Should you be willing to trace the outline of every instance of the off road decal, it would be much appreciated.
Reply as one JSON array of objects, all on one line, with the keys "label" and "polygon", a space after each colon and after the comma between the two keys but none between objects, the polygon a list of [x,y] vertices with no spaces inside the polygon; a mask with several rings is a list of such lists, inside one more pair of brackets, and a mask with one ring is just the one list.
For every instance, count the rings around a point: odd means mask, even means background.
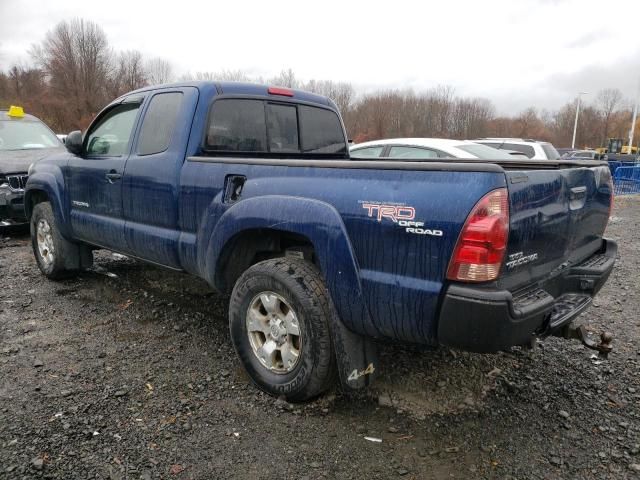
[{"label": "off road decal", "polygon": [[426,223],[415,220],[416,212],[414,207],[403,204],[385,204],[374,202],[369,202],[361,201],[362,206],[367,212],[368,217],[374,218],[380,223],[384,219],[388,220],[404,228],[406,233],[435,236],[439,237],[443,237],[443,231],[438,229],[424,228]]}]

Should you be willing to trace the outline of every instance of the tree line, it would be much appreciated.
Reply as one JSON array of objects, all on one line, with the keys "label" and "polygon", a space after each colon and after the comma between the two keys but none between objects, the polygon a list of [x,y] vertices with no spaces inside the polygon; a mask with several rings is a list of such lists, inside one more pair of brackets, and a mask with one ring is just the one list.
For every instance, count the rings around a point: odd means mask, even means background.
[{"label": "tree line", "polygon": [[[174,81],[203,80],[250,81],[306,90],[332,98],[341,111],[348,134],[356,142],[395,137],[431,137],[465,139],[484,137],[516,137],[546,140],[559,147],[571,146],[577,100],[568,102],[556,111],[541,110],[531,107],[514,116],[498,115],[492,102],[487,98],[459,96],[451,86],[438,86],[422,92],[386,89],[359,95],[350,83],[327,80],[301,80],[289,69],[272,78],[251,77],[241,70],[228,70],[188,73],[177,76],[170,62],[161,58],[146,58],[137,50],[115,51],[110,47],[104,30],[96,23],[80,19],[61,22],[48,32],[40,43],[32,46],[28,53],[31,63],[0,70],[0,109],[14,103],[21,105],[29,112],[41,118],[57,132],[66,132],[76,129],[84,129],[105,104],[118,96],[141,87]],[[575,146],[605,146],[609,137],[627,138],[631,120],[631,105],[617,88],[606,88],[597,93],[593,102],[582,104]]]}]

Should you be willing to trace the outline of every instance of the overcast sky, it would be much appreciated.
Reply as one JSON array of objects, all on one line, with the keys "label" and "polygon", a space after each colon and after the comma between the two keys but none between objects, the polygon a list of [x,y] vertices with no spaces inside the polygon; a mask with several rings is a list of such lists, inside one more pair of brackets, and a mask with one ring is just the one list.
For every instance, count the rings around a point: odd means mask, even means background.
[{"label": "overcast sky", "polygon": [[441,84],[453,86],[459,95],[488,97],[501,113],[513,114],[529,106],[554,109],[573,99],[578,91],[590,92],[585,100],[593,99],[600,88],[619,88],[629,100],[634,99],[640,73],[640,0],[506,0],[368,1],[326,0],[313,2],[297,1],[217,1],[54,0],[0,0],[0,68],[5,69],[17,62],[29,62],[28,47],[39,42],[58,21],[79,17],[97,22],[104,29],[114,50],[136,49],[148,56],[162,56],[173,64],[176,73],[243,69],[250,75],[270,77],[290,67],[300,79],[327,79],[351,82],[360,93],[382,88],[411,88],[418,91]]}]

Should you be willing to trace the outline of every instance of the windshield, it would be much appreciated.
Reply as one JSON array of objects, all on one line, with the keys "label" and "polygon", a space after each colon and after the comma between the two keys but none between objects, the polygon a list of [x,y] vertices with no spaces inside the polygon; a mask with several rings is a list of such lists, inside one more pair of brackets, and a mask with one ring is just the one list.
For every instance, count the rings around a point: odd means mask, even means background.
[{"label": "windshield", "polygon": [[456,145],[456,149],[457,148],[471,154],[476,158],[481,159],[491,160],[508,159],[514,159],[513,156],[505,152],[489,146],[480,144],[462,144]]},{"label": "windshield", "polygon": [[42,123],[35,121],[13,120],[2,120],[0,123],[0,150],[23,150],[48,148],[62,146],[57,137]]}]

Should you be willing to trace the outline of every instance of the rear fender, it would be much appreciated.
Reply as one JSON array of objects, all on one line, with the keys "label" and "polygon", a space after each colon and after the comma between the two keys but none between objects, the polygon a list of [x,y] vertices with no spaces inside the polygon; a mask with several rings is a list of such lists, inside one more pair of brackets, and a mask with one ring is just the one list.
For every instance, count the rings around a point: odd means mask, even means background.
[{"label": "rear fender", "polygon": [[332,320],[332,332],[342,383],[350,388],[359,388],[369,384],[377,367],[377,351],[374,344],[365,338],[377,336],[363,297],[357,263],[342,219],[334,207],[324,202],[304,198],[272,195],[245,199],[230,207],[221,217],[213,229],[204,260],[204,276],[213,285],[217,285],[221,257],[227,243],[244,230],[271,229],[300,235],[308,238],[313,245],[318,262],[337,313]]}]

